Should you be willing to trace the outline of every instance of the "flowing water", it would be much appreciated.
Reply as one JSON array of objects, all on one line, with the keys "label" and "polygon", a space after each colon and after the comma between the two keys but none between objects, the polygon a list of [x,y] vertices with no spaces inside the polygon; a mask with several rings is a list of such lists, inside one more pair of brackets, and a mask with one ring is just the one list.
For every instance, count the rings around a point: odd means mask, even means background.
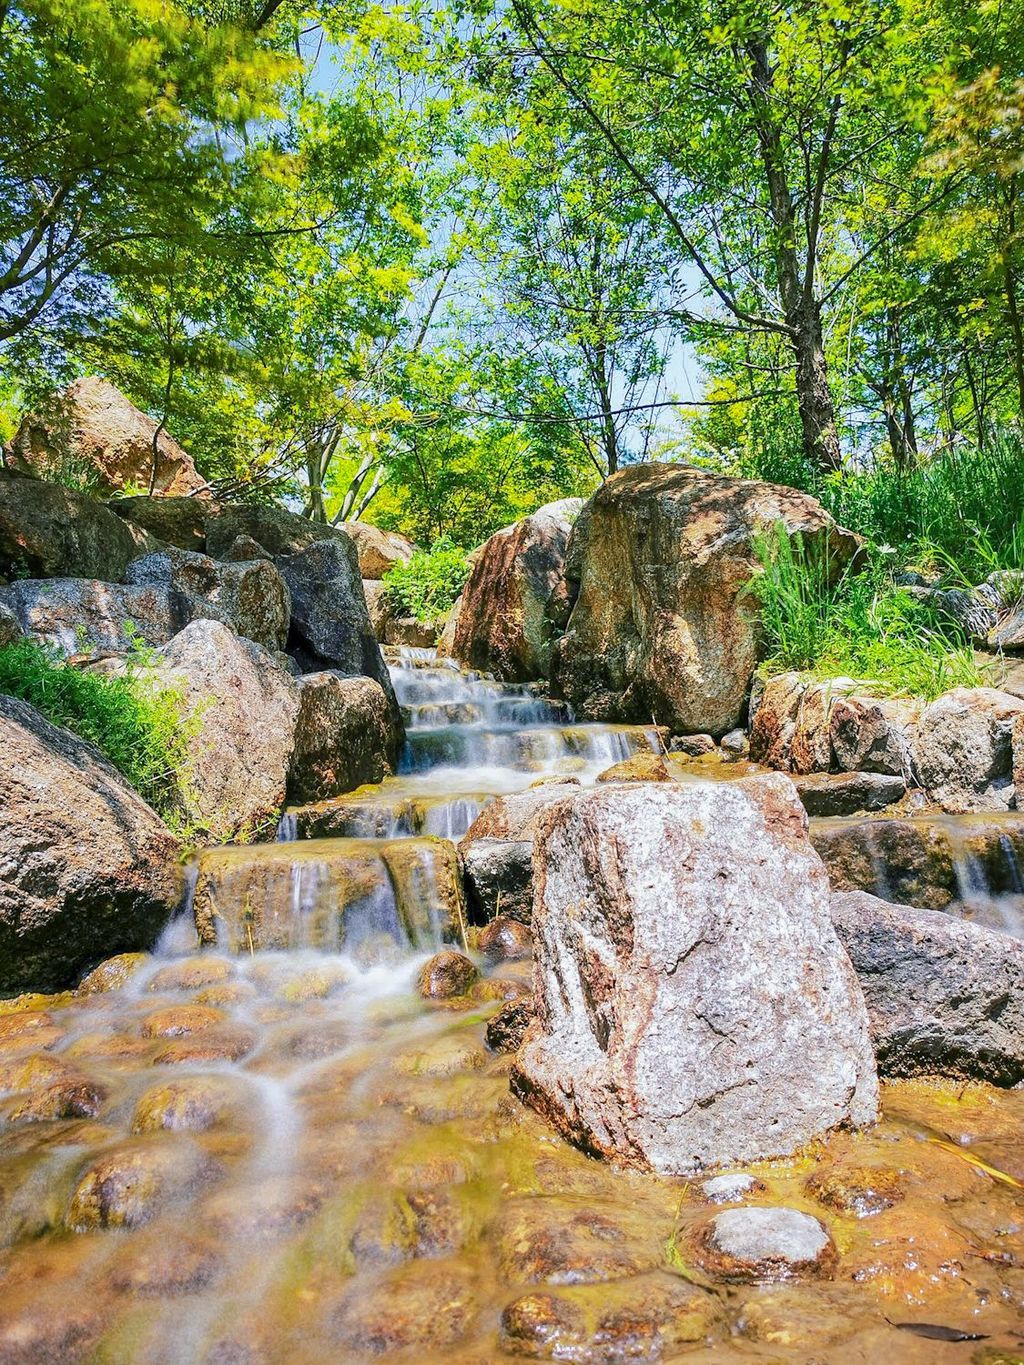
[{"label": "flowing water", "polygon": [[488,798],[558,773],[589,782],[606,766],[659,741],[651,730],[579,725],[527,689],[503,687],[424,654],[408,652],[394,664],[395,685],[411,725],[402,774],[373,789],[288,815],[276,845],[208,852],[192,870],[189,906],[154,953],[109,964],[78,993],[0,1003],[0,1361],[247,1365],[379,1359],[471,1365],[522,1357],[576,1361],[1022,1361],[1023,1094],[919,1084],[886,1087],[884,1120],[867,1134],[839,1134],[792,1160],[748,1168],[758,1181],[748,1201],[803,1208],[825,1221],[840,1253],[831,1279],[764,1286],[718,1285],[699,1270],[699,1227],[713,1210],[699,1183],[618,1172],[566,1146],[508,1093],[508,1060],[485,1047],[485,1019],[528,990],[524,963],[485,971],[467,999],[427,1004],[413,989],[417,970],[433,947],[466,934],[453,844]]}]

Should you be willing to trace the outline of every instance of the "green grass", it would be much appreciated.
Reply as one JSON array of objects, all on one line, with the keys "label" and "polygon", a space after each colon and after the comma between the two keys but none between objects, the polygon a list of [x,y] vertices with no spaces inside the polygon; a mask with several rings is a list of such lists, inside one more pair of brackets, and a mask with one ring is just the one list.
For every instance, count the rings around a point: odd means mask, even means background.
[{"label": "green grass", "polygon": [[191,730],[181,717],[181,695],[175,690],[153,687],[144,681],[145,657],[140,654],[130,658],[124,676],[106,676],[88,673],[66,664],[35,642],[24,638],[0,648],[0,691],[28,702],[52,722],[69,729],[97,747],[149,804],[171,824],[176,825],[176,775],[185,763]]},{"label": "green grass", "polygon": [[985,681],[965,635],[893,582],[891,562],[877,552],[868,552],[866,565],[846,569],[836,578],[825,556],[815,553],[797,537],[790,538],[781,527],[754,542],[761,569],[749,585],[760,606],[765,660],[761,670],[765,675],[792,670],[820,676],[847,676],[869,684],[876,690],[932,699],[955,686],[979,686]]},{"label": "green grass", "polygon": [[410,616],[427,623],[434,622],[448,612],[458,597],[469,575],[470,567],[463,550],[448,538],[441,538],[428,550],[416,550],[407,563],[396,564],[385,576],[384,581],[390,605],[399,615]]}]

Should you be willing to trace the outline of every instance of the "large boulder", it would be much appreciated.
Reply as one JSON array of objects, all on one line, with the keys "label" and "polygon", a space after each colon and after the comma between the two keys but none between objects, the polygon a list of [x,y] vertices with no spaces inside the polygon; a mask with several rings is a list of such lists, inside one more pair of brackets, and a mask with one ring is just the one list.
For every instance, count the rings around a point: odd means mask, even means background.
[{"label": "large boulder", "polygon": [[85,967],[112,954],[149,947],[181,901],[182,881],[178,843],[151,808],[92,747],[68,731],[52,725],[28,704],[0,695],[0,737],[5,757],[0,775],[0,992],[58,989],[72,985]]},{"label": "large boulder", "polygon": [[416,548],[412,542],[397,532],[389,532],[368,523],[356,521],[343,523],[344,532],[355,542],[362,579],[377,581],[381,579],[396,565],[408,562]]},{"label": "large boulder", "polygon": [[299,710],[288,782],[290,800],[297,802],[316,802],[345,793],[367,783],[377,783],[395,771],[399,746],[387,699],[379,683],[365,677],[346,677],[330,671],[308,674],[299,679]]},{"label": "large boulder", "polygon": [[86,659],[126,654],[139,645],[157,647],[167,643],[189,621],[185,603],[164,585],[125,585],[85,579],[20,580],[0,589],[0,601],[16,618],[23,632],[68,658]]},{"label": "large boulder", "polygon": [[919,777],[930,797],[950,813],[1005,810],[1013,806],[1015,794],[1012,755],[1012,734],[1015,720],[1024,713],[1024,700],[991,688],[958,688],[934,700],[922,713],[914,738],[914,758]]},{"label": "large boulder", "polygon": [[553,668],[556,687],[584,719],[663,722],[675,733],[725,734],[741,723],[758,651],[758,612],[749,585],[760,567],[753,539],[778,525],[830,559],[837,572],[854,556],[859,542],[853,534],[841,529],[814,498],[794,490],[756,481],[730,478],[683,466],[644,464],[625,468],[607,480],[586,505],[574,529],[567,564],[570,595],[575,597],[565,634],[557,646]]},{"label": "large boulder", "polygon": [[213,842],[255,835],[276,819],[284,803],[299,711],[299,688],[288,672],[262,647],[238,637],[222,623],[205,619],[191,622],[162,651],[151,675],[155,684],[179,691],[184,719],[191,731],[189,764],[179,776],[179,798],[184,816]]},{"label": "large boulder", "polygon": [[284,582],[272,563],[264,559],[228,563],[218,562],[204,555],[170,546],[132,561],[125,573],[125,583],[133,585],[148,585],[166,590],[171,594],[182,625],[196,619],[217,619],[237,633],[271,651],[283,650],[287,642],[290,619],[290,597]]},{"label": "large boulder", "polygon": [[855,891],[833,895],[831,917],[857,973],[864,992],[879,1069],[888,1076],[934,1074],[1013,1087],[1024,1081],[1024,942],[942,913],[893,904]]},{"label": "large boulder", "polygon": [[162,544],[200,553],[206,550],[206,523],[220,511],[218,505],[206,499],[183,497],[152,497],[141,495],[113,500],[107,505],[113,512],[134,526],[140,527]]},{"label": "large boulder", "polygon": [[770,677],[755,688],[750,707],[750,758],[776,769],[807,775],[816,772],[875,772],[892,776],[910,777],[913,768],[912,741],[921,706],[906,699],[871,696],[862,684],[843,677],[815,681],[792,671]]},{"label": "large boulder", "polygon": [[130,526],[99,502],[63,487],[32,478],[16,477],[0,473],[0,577],[81,577],[119,582],[130,560],[144,549],[145,533]]},{"label": "large boulder", "polygon": [[323,540],[346,546],[352,546],[352,541],[344,531],[323,523],[316,522],[276,506],[268,505],[224,505],[211,512],[206,521],[206,552],[214,558],[224,557],[239,536],[246,536],[259,545],[272,557],[296,555]]},{"label": "large boulder", "polygon": [[302,653],[347,675],[373,678],[383,689],[396,719],[398,711],[390,676],[370,622],[353,542],[341,533],[340,538],[316,541],[300,552],[279,557],[275,562],[290,591],[292,603],[292,643]]},{"label": "large boulder", "polygon": [[806,837],[806,817],[787,778],[770,775],[731,784],[609,786],[581,792],[553,808],[542,823],[535,851],[536,1016],[513,1070],[513,1089],[570,1139],[591,1153],[644,1169],[675,1175],[791,1153],[839,1125],[869,1123],[877,1116],[877,1081],[863,996],[830,921],[828,877]]},{"label": "large boulder", "polygon": [[558,599],[566,593],[565,560],[571,528],[583,505],[581,499],[567,499],[541,507],[537,512],[495,533],[480,549],[462,595],[451,641],[451,656],[471,667],[492,673],[504,681],[523,682],[548,678],[553,630],[552,621]]},{"label": "large boulder", "polygon": [[[158,423],[133,405],[112,383],[98,376],[80,379],[52,398],[41,413],[25,415],[9,447],[8,458],[11,468],[64,482],[73,480],[98,493],[113,493],[130,486],[149,488],[160,494],[183,495],[200,491],[206,486],[186,451],[164,430],[158,431]],[[156,441],[156,469],[154,477],[154,437]]]}]

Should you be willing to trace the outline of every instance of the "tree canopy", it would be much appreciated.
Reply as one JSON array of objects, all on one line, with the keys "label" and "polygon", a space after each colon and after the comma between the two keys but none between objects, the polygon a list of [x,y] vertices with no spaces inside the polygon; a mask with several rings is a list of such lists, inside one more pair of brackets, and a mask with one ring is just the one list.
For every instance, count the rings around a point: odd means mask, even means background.
[{"label": "tree canopy", "polygon": [[962,442],[983,449],[1020,421],[1024,392],[1021,193],[1024,158],[1024,52],[1014,8],[933,0],[659,0],[640,9],[632,0],[489,0],[471,5],[344,8],[327,0],[5,0],[0,16],[0,432],[9,437],[20,412],[78,373],[104,373],[173,432],[219,491],[238,498],[282,497],[314,519],[370,518],[429,543],[445,537],[467,546],[543,500],[587,491],[625,462],[667,455],[806,484],[881,464],[906,474]]}]

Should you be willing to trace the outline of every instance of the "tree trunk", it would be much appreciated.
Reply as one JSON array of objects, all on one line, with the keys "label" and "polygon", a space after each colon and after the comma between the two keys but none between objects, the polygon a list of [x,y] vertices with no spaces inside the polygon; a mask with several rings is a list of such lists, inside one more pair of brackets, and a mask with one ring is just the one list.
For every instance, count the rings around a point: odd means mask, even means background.
[{"label": "tree trunk", "polygon": [[[783,314],[788,327],[795,364],[795,380],[805,455],[814,466],[825,471],[840,469],[842,461],[834,404],[829,385],[819,305],[811,288],[803,285],[796,243],[796,212],[787,176],[782,142],[771,112],[772,75],[766,44],[755,40],[746,46],[751,65],[750,95],[769,196],[775,240],[774,252]],[[813,279],[813,269],[805,270],[807,284]]]}]

